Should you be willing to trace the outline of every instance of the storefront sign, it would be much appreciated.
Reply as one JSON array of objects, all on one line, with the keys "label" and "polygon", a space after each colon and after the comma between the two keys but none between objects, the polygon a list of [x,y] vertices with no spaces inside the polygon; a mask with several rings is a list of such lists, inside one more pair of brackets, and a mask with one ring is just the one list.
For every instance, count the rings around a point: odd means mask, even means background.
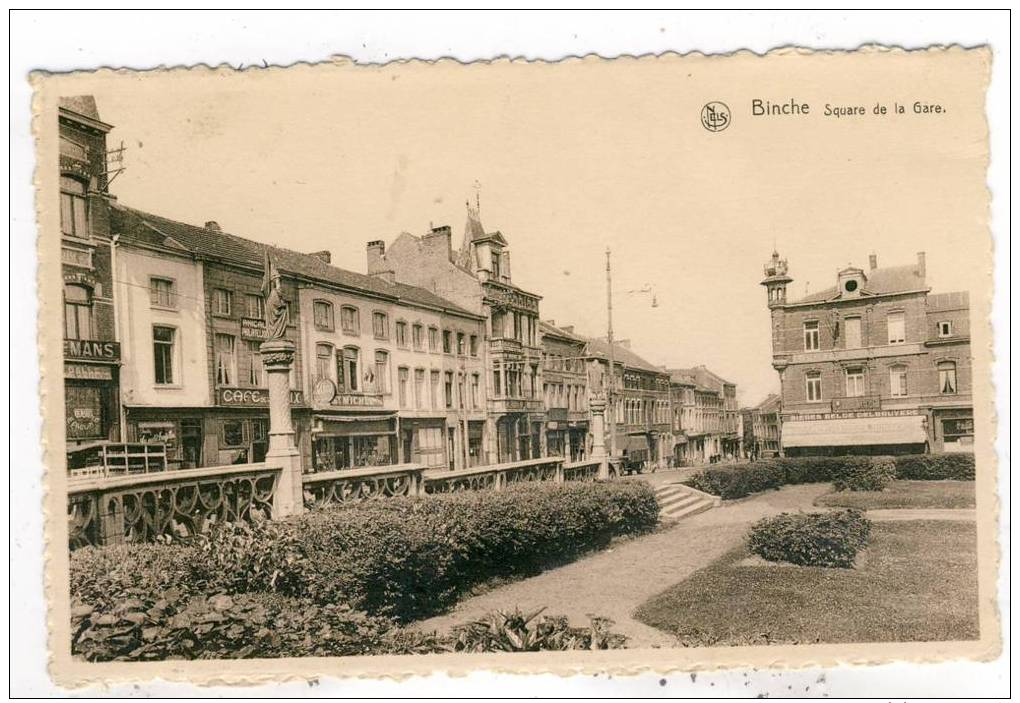
[{"label": "storefront sign", "polygon": [[112,381],[112,370],[109,366],[82,364],[65,364],[65,378],[80,380],[89,380]]},{"label": "storefront sign", "polygon": [[107,341],[84,340],[64,339],[64,358],[93,361],[115,362],[120,360],[120,346],[119,342]]},{"label": "storefront sign", "polygon": [[[256,388],[232,388],[222,387],[217,389],[216,394],[217,405],[226,406],[247,406],[256,407],[269,405],[269,394],[268,389]],[[303,391],[290,389],[290,405],[303,405]]]},{"label": "storefront sign", "polygon": [[490,282],[486,287],[486,297],[497,304],[513,308],[521,309],[538,313],[538,299],[531,295],[518,291],[495,285]]},{"label": "storefront sign", "polygon": [[262,340],[266,338],[266,323],[264,319],[258,318],[241,318],[241,338],[251,340]]},{"label": "storefront sign", "polygon": [[381,407],[383,403],[382,395],[371,394],[341,393],[336,394],[329,403],[333,406],[350,407]]},{"label": "storefront sign", "polygon": [[69,385],[65,391],[66,429],[68,439],[79,439],[96,438],[103,435],[102,414],[102,395],[99,387],[76,386]]}]

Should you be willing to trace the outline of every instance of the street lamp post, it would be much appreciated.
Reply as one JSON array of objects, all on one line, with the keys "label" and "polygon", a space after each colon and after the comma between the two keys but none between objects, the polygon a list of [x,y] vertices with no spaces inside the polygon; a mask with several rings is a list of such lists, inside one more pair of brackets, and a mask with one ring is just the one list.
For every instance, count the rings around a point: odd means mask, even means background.
[{"label": "street lamp post", "polygon": [[614,398],[615,384],[615,365],[613,335],[612,308],[611,250],[607,246],[606,251],[607,308],[608,371],[608,381],[606,387],[606,397],[607,401],[606,414],[609,438],[608,446],[610,460],[615,454],[615,426],[616,422]]}]

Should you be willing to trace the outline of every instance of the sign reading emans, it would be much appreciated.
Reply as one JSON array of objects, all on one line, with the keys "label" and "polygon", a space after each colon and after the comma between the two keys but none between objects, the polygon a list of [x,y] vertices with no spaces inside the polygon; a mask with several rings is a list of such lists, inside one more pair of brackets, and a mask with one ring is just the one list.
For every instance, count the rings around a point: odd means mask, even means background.
[{"label": "sign reading emans", "polygon": [[114,362],[120,360],[120,346],[119,342],[88,340],[64,339],[64,358],[69,359],[74,359],[94,361]]}]

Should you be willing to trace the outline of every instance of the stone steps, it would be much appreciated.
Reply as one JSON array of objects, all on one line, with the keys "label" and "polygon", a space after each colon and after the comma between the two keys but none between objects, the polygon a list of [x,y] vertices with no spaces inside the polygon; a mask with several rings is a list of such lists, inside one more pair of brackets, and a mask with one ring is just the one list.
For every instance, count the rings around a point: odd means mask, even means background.
[{"label": "stone steps", "polygon": [[654,490],[660,507],[660,516],[674,520],[682,519],[712,509],[720,503],[719,499],[678,483],[661,485]]}]

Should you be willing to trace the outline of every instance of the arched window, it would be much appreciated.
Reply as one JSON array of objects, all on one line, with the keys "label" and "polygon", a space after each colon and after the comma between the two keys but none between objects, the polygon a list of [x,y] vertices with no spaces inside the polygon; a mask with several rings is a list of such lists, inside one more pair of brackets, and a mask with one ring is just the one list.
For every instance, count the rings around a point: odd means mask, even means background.
[{"label": "arched window", "polygon": [[333,360],[333,349],[332,345],[325,343],[317,343],[316,348],[315,373],[315,380],[331,379],[331,368]]},{"label": "arched window", "polygon": [[86,191],[86,185],[81,181],[72,177],[62,176],[60,180],[61,193],[60,198],[60,208],[61,230],[63,234],[81,238],[88,238],[89,234],[87,222]]},{"label": "arched window", "polygon": [[323,300],[317,300],[313,302],[313,311],[314,325],[316,329],[324,331],[334,331],[334,319],[333,306],[330,302]]},{"label": "arched window", "polygon": [[356,307],[350,306],[343,306],[341,309],[341,326],[344,333],[354,335],[360,335],[360,316],[359,311]]},{"label": "arched window", "polygon": [[957,366],[955,362],[951,361],[944,361],[937,364],[939,376],[939,392],[942,394],[956,394],[958,386],[957,383]]},{"label": "arched window", "polygon": [[92,313],[92,297],[91,290],[85,286],[68,284],[64,287],[65,327],[64,338],[69,339],[93,339]]}]

